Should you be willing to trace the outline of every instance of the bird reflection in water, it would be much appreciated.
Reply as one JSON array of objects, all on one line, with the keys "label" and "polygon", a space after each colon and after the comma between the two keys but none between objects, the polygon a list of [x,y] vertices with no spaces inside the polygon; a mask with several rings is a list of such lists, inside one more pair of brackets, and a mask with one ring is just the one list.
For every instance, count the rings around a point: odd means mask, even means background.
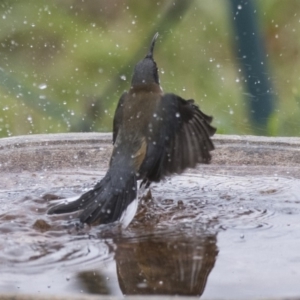
[{"label": "bird reflection in water", "polygon": [[[206,226],[200,227],[195,234],[195,228],[179,230],[176,229],[171,232],[157,232],[154,234],[150,234],[127,237],[122,234],[106,240],[107,245],[114,257],[116,265],[116,277],[118,281],[112,285],[119,285],[121,292],[125,295],[176,295],[199,296],[203,294],[207,281],[208,277],[214,266],[218,254],[217,241],[217,233],[210,233]],[[97,294],[115,294],[107,286],[107,280],[99,265],[98,268],[91,271],[80,272],[77,277],[88,293]]]},{"label": "bird reflection in water", "polygon": [[200,296],[205,288],[208,276],[213,268],[218,254],[216,243],[217,240],[216,235],[205,235],[197,237],[183,235],[179,236],[178,235],[172,236],[164,235],[153,237],[148,237],[144,239],[134,241],[129,240],[118,245],[116,251],[115,259],[116,259],[119,284],[124,295],[141,294],[181,295]]}]

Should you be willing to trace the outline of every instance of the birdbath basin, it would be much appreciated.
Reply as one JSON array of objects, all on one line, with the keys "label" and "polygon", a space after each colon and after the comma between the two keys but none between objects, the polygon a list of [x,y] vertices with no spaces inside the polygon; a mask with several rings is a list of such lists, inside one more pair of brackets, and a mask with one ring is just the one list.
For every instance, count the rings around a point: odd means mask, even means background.
[{"label": "birdbath basin", "polygon": [[142,194],[138,211],[131,225],[126,230],[111,226],[75,227],[76,214],[64,215],[46,215],[47,208],[65,198],[75,197],[92,187],[106,172],[111,151],[111,134],[89,133],[38,135],[4,138],[0,140],[0,264],[0,299],[75,299],[94,299],[93,295],[121,298],[125,295],[142,295],[140,299],[153,295],[160,295],[163,300],[175,295],[202,297],[206,299],[240,299],[300,297],[300,138],[275,138],[244,136],[229,136],[215,135],[214,142],[216,147],[211,165],[200,165],[196,168],[154,184]]}]

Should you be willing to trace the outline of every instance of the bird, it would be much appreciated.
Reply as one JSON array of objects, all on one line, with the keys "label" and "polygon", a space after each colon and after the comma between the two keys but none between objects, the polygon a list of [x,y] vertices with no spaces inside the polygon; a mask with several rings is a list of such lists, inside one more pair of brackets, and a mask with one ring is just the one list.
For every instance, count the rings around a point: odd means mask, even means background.
[{"label": "bird", "polygon": [[153,53],[158,34],[156,33],[151,42],[149,50],[145,57],[140,61],[135,66],[129,90],[122,94],[117,105],[113,121],[113,148],[107,173],[92,189],[86,192],[73,202],[59,204],[50,208],[47,214],[60,214],[81,211],[78,217],[80,222],[92,225],[107,224],[118,222],[124,227],[128,226],[136,213],[138,202],[137,197],[138,181],[141,181],[140,187],[148,188],[152,182],[159,182],[167,176],[181,173],[188,168],[193,168],[199,163],[208,164],[211,160],[211,151],[215,149],[211,138],[217,130],[211,124],[213,118],[203,113],[195,103],[193,99],[186,100],[173,93],[164,93],[160,85],[157,65],[153,57]]}]

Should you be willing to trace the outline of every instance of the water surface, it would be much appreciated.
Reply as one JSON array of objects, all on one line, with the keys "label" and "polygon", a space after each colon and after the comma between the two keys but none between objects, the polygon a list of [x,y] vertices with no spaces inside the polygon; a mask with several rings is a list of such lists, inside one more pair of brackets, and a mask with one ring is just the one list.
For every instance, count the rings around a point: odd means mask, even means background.
[{"label": "water surface", "polygon": [[48,207],[61,199],[76,196],[92,186],[104,173],[79,169],[59,172],[26,172],[10,175],[5,180],[5,188],[0,190],[0,292],[58,294],[102,294],[117,295],[128,294],[202,295],[206,299],[220,298],[229,299],[242,299],[260,297],[300,296],[300,262],[300,179],[288,175],[270,174],[266,176],[252,174],[235,176],[208,169],[203,175],[189,174],[173,177],[161,183],[150,186],[151,194],[146,191],[140,202],[138,213],[130,226],[125,230],[110,226],[87,227],[79,228],[76,224],[76,215],[47,216],[46,212]]}]

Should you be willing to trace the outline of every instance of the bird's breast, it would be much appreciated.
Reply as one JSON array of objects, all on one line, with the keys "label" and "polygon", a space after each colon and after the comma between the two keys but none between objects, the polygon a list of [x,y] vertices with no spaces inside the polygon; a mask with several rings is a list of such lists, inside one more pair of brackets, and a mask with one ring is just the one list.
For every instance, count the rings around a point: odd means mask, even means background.
[{"label": "bird's breast", "polygon": [[158,126],[157,121],[159,114],[157,111],[161,97],[160,93],[156,93],[147,91],[137,91],[128,94],[123,103],[122,122],[115,145],[113,155],[115,161],[122,161],[122,164],[128,163],[129,165],[133,166],[135,171],[139,174],[140,167],[144,161],[146,159],[149,145],[155,143],[154,133],[157,132]]},{"label": "bird's breast", "polygon": [[129,94],[124,104],[123,111],[123,121],[124,133],[130,134],[137,133],[141,132],[144,136],[149,129],[149,124],[153,123],[157,114],[157,109],[161,96],[159,93],[157,93],[146,91],[136,91]]}]

